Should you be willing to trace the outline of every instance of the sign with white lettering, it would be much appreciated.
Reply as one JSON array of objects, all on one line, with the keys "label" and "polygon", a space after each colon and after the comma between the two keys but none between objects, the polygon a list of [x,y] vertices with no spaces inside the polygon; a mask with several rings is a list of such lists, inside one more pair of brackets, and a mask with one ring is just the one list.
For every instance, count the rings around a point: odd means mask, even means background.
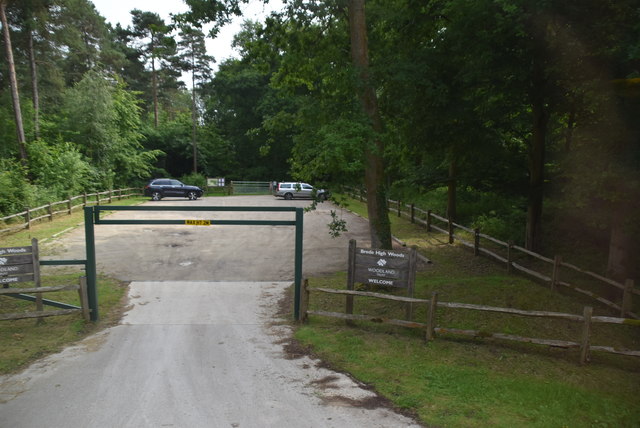
[{"label": "sign with white lettering", "polygon": [[32,273],[34,272],[33,264],[22,264],[18,265],[0,265],[0,276],[13,275],[18,275]]},{"label": "sign with white lettering", "polygon": [[0,284],[6,285],[6,284],[30,281],[34,281],[34,256],[32,246],[26,247],[10,247],[0,248]]},{"label": "sign with white lettering", "polygon": [[410,251],[398,250],[368,249],[355,247],[354,271],[353,281],[362,283],[380,285],[403,288],[409,288],[409,283],[412,256]]},{"label": "sign with white lettering", "polygon": [[29,254],[32,252],[32,247],[28,246],[24,247],[18,247],[0,248],[0,256],[8,255]]}]

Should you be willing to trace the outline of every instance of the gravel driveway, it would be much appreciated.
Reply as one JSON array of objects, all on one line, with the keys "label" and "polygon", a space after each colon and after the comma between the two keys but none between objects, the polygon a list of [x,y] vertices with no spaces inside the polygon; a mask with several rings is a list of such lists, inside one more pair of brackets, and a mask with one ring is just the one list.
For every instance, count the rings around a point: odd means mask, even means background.
[{"label": "gravel driveway", "polygon": [[[20,374],[0,377],[0,427],[294,427],[418,427],[414,421],[389,409],[377,395],[348,376],[325,369],[320,361],[291,352],[291,330],[278,313],[278,304],[293,277],[293,227],[249,226],[200,227],[194,226],[96,226],[96,248],[99,270],[130,282],[129,298],[132,306],[119,324],[55,355],[42,359]],[[304,272],[306,276],[346,269],[347,239],[354,238],[366,246],[366,222],[345,213],[350,232],[335,241],[327,235],[330,205],[326,202],[316,211],[304,215]],[[197,205],[306,205],[308,201],[284,201],[266,197],[231,197],[199,199]],[[84,238],[81,230],[68,233],[55,244],[56,258],[83,258]],[[181,205],[195,202],[176,200],[153,203],[157,205]],[[133,218],[131,212],[119,212],[111,218]],[[210,214],[199,213],[194,218],[210,218]],[[185,213],[165,213],[161,216],[178,216]]]},{"label": "gravel driveway", "polygon": [[[96,225],[95,229],[96,251],[98,270],[125,281],[142,280],[190,280],[274,281],[294,280],[294,252],[295,226],[242,226],[126,225]],[[366,221],[345,211],[341,213],[347,221],[348,232],[337,238],[329,237],[327,224],[331,221],[330,210],[336,210],[340,214],[342,210],[329,203],[319,203],[317,210],[304,213],[303,275],[317,275],[346,269],[348,240],[357,238],[359,246],[369,246],[368,225]],[[121,211],[110,216],[109,219],[244,219],[295,220],[295,213],[189,212]],[[234,196],[226,197],[205,198],[194,201],[177,198],[165,199],[159,202],[146,202],[152,206],[287,206],[306,207],[311,203],[307,200],[288,201],[270,196]],[[49,251],[55,251],[55,258],[73,259],[85,257],[85,240],[83,227],[63,236],[62,245],[54,243]]]}]

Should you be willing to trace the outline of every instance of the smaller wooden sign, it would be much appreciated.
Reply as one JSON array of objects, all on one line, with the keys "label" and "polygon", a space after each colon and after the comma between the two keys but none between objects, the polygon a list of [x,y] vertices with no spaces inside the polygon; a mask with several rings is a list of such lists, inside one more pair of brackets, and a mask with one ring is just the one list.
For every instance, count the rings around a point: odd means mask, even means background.
[{"label": "smaller wooden sign", "polygon": [[6,255],[0,256],[0,266],[18,265],[23,264],[33,264],[33,256],[30,254],[21,254],[19,255]]},{"label": "smaller wooden sign", "polygon": [[0,284],[4,284],[17,283],[23,282],[34,281],[35,279],[34,274],[28,274],[30,275],[12,276],[0,276]]},{"label": "smaller wooden sign", "polygon": [[8,287],[8,284],[32,281],[36,281],[36,269],[35,264],[38,263],[37,250],[37,240],[33,239],[34,246],[14,247],[6,247],[0,248],[0,282],[4,287]]},{"label": "smaller wooden sign", "polygon": [[10,247],[0,248],[0,256],[9,255],[29,254],[33,251],[31,246],[25,246],[23,247]]}]

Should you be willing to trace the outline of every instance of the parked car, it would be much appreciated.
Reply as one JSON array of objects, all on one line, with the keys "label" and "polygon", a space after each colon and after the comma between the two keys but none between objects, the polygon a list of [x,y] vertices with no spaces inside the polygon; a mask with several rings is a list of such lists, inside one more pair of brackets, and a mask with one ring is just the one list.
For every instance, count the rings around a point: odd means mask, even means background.
[{"label": "parked car", "polygon": [[285,199],[290,200],[296,198],[315,198],[321,201],[328,200],[329,194],[325,189],[314,189],[314,187],[306,183],[296,182],[282,182],[277,185],[275,193],[275,197],[282,197]]},{"label": "parked car", "polygon": [[165,197],[185,197],[191,200],[195,200],[203,195],[203,190],[196,186],[185,185],[177,179],[152,179],[144,188],[144,195],[151,197],[152,200],[157,201]]}]

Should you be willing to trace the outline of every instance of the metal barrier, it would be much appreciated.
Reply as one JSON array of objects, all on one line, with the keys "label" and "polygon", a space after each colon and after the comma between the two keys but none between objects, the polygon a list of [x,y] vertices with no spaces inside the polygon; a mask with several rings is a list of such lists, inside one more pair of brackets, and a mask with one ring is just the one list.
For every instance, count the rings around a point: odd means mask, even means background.
[{"label": "metal barrier", "polygon": [[[91,312],[91,320],[95,321],[99,319],[98,307],[96,259],[94,225],[194,225],[198,226],[227,225],[235,225],[258,226],[264,225],[275,226],[295,226],[294,284],[295,288],[294,303],[294,318],[299,321],[300,315],[300,295],[302,276],[303,212],[303,208],[291,207],[243,207],[205,206],[201,207],[173,206],[93,206],[84,208],[86,249],[86,268],[88,301]],[[224,212],[290,212],[295,213],[295,219],[289,220],[222,220],[214,219],[204,220],[200,219],[196,220],[187,219],[177,220],[166,219],[162,220],[136,220],[132,219],[118,220],[100,219],[100,211],[173,211]]]}]

